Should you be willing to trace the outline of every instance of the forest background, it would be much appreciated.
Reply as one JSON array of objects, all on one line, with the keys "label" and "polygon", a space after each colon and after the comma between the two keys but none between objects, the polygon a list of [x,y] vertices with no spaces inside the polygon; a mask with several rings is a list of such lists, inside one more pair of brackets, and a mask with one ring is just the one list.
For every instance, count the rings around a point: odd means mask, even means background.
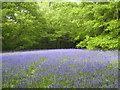
[{"label": "forest background", "polygon": [[2,49],[3,51],[10,50],[22,50],[43,49],[48,49],[79,48],[96,49],[109,50],[120,49],[119,43],[118,42],[120,31],[120,2],[68,2],[3,2],[2,5]]}]

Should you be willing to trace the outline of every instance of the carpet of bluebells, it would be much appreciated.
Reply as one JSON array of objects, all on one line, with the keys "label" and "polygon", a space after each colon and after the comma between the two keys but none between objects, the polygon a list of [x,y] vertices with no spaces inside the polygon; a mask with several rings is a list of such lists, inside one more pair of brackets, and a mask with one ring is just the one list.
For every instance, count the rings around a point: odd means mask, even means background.
[{"label": "carpet of bluebells", "polygon": [[118,52],[116,51],[104,51],[80,49],[56,49],[52,50],[39,50],[35,53],[27,53],[11,54],[7,54],[3,53],[2,58],[2,88],[118,88]]}]

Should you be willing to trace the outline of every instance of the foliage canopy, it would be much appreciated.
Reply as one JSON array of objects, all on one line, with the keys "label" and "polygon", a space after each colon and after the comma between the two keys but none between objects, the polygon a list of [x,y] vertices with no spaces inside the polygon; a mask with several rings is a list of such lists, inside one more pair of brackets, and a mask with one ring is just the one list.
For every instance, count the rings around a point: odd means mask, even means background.
[{"label": "foliage canopy", "polygon": [[106,50],[111,49],[120,49],[118,42],[120,31],[120,2],[97,2],[99,3],[85,2],[80,3],[74,2],[3,2],[2,5],[2,30],[3,50],[13,50],[30,49],[61,48],[78,48],[99,49]]}]

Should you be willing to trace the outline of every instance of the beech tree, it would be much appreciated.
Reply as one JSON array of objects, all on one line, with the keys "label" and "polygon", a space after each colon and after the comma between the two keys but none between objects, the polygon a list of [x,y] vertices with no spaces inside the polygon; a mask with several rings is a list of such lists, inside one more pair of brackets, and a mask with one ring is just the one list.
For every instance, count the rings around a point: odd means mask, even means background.
[{"label": "beech tree", "polygon": [[120,2],[80,2],[82,3],[74,2],[4,2],[2,5],[2,30],[3,50],[11,50],[32,49],[41,49],[62,48],[78,48],[97,49],[107,50],[110,49],[119,49],[118,40],[120,32]]}]

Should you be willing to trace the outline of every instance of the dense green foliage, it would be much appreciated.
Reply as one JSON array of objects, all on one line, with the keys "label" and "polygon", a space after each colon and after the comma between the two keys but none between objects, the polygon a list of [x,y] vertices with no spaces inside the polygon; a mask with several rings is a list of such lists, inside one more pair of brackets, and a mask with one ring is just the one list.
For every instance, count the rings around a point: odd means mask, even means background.
[{"label": "dense green foliage", "polygon": [[76,48],[101,49],[105,50],[112,49],[117,49],[119,48],[118,43],[118,38],[120,30],[120,2],[101,2],[97,3],[89,2],[83,2],[81,3],[73,2],[24,2],[6,2],[2,3],[2,34],[3,46],[3,50],[10,50],[31,49],[35,49],[56,48]]}]

